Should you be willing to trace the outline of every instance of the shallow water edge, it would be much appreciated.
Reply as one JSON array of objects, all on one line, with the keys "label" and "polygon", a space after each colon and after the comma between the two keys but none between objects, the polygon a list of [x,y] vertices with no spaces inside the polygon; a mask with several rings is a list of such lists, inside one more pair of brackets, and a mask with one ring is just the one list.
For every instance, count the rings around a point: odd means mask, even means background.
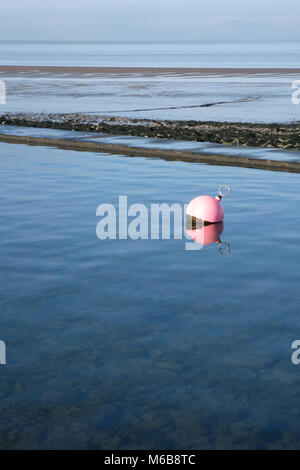
[{"label": "shallow water edge", "polygon": [[0,142],[24,144],[35,146],[48,146],[68,150],[73,150],[95,152],[101,152],[119,155],[156,158],[173,161],[179,161],[201,163],[207,163],[211,165],[232,166],[277,171],[282,171],[296,173],[300,173],[300,163],[292,161],[283,161],[262,159],[228,155],[198,153],[194,151],[180,150],[174,150],[158,148],[152,148],[138,147],[121,144],[113,144],[101,142],[81,141],[43,137],[36,137],[20,135],[0,134]]}]

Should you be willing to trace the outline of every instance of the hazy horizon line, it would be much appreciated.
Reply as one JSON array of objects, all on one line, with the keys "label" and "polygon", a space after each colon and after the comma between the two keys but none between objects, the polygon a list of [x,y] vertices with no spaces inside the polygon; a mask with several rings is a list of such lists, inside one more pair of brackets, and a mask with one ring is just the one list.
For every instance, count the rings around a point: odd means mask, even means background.
[{"label": "hazy horizon line", "polygon": [[300,39],[265,39],[243,40],[243,41],[234,39],[222,40],[224,39],[214,40],[205,40],[201,39],[187,40],[158,40],[154,41],[150,40],[111,40],[89,39],[22,39],[18,39],[0,38],[0,43],[4,43],[8,42],[13,43],[20,43],[24,42],[31,43],[83,43],[90,44],[88,43],[111,44],[216,44],[220,43],[225,44],[230,44],[234,43],[239,44],[250,44],[263,43],[267,44],[286,43],[300,43]]}]

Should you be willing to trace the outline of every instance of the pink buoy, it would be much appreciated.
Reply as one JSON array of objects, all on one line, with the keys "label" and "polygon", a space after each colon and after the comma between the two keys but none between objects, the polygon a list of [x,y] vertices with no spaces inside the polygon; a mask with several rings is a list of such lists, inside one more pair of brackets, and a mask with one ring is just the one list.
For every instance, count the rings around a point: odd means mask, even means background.
[{"label": "pink buoy", "polygon": [[227,197],[230,193],[230,187],[226,185],[219,186],[219,195],[214,198],[207,195],[199,196],[190,201],[186,209],[186,214],[190,216],[201,220],[205,222],[214,223],[222,222],[224,218],[224,210],[220,202],[221,202],[222,197]]}]

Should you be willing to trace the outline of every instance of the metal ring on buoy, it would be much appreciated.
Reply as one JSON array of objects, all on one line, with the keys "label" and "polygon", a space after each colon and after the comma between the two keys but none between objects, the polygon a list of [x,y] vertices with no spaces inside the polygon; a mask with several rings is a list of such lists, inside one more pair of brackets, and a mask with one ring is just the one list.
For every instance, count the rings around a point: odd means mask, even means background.
[{"label": "metal ring on buoy", "polygon": [[[231,191],[231,189],[229,185],[224,184],[219,187],[219,196],[223,198],[224,197],[226,197],[230,195]],[[225,193],[224,191],[225,189]]]}]

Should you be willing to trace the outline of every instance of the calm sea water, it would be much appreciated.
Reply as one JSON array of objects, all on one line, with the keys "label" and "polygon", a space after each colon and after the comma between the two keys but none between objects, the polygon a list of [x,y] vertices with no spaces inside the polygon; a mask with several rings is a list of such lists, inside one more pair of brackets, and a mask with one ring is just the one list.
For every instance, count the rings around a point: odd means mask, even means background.
[{"label": "calm sea water", "polygon": [[300,61],[300,42],[264,43],[208,43],[160,44],[128,43],[95,43],[47,41],[41,42],[15,41],[0,41],[0,65],[30,65],[85,66],[118,66],[184,67],[299,67]]},{"label": "calm sea water", "polygon": [[[291,342],[300,337],[298,265],[300,261],[299,228],[299,175],[234,168],[77,152],[0,143],[1,239],[1,293],[0,338],[7,344],[7,365],[0,365],[0,448],[24,448],[157,449],[216,448],[300,448],[300,368],[291,363]],[[220,256],[215,243],[197,251],[185,251],[185,240],[99,240],[96,236],[96,207],[103,202],[117,204],[119,195],[128,195],[128,203],[186,203],[197,194],[214,194],[219,183],[231,184],[233,194],[224,202],[225,224],[222,240],[231,243],[230,256]]]}]

